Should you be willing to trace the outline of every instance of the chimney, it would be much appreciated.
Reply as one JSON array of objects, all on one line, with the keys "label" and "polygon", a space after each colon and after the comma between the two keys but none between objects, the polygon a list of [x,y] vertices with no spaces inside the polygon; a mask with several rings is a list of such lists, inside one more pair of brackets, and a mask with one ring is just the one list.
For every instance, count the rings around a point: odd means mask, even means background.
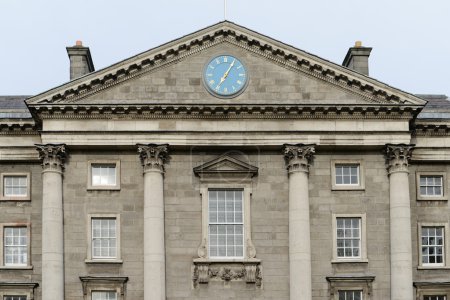
[{"label": "chimney", "polygon": [[354,47],[350,47],[342,64],[343,66],[354,70],[365,75],[369,75],[369,66],[368,61],[372,48],[368,47],[363,47],[361,41],[356,41]]},{"label": "chimney", "polygon": [[84,47],[81,41],[76,41],[75,45],[71,47],[66,47],[67,51],[70,61],[70,80],[76,79],[89,73],[95,71],[89,47]]}]

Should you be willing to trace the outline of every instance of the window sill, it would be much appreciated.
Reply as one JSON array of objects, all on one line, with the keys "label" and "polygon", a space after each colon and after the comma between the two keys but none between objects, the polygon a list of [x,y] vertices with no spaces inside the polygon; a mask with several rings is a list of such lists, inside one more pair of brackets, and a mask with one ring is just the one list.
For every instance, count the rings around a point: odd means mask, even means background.
[{"label": "window sill", "polygon": [[331,260],[331,263],[334,264],[351,263],[367,263],[369,262],[368,259],[335,259]]},{"label": "window sill", "polygon": [[104,190],[111,191],[118,191],[120,190],[120,186],[89,186],[88,188],[87,186],[87,191],[106,191]]},{"label": "window sill", "polygon": [[122,264],[123,262],[123,260],[119,259],[86,259],[85,262],[87,264]]},{"label": "window sill", "polygon": [[29,201],[27,202],[31,201],[30,197],[0,197],[0,201]]},{"label": "window sill", "polygon": [[421,197],[417,197],[417,201],[448,201],[448,198],[446,197],[430,197],[432,196],[428,197],[420,196]]},{"label": "window sill", "polygon": [[32,270],[33,268],[33,266],[0,266],[0,270]]},{"label": "window sill", "polygon": [[227,263],[239,263],[243,264],[248,263],[260,263],[261,261],[260,259],[252,258],[246,258],[248,259],[240,258],[232,258],[228,259],[224,258],[210,258],[212,259],[206,258],[197,258],[195,259],[194,260],[194,264],[197,263],[212,263],[210,264],[218,263],[218,264],[222,263],[226,264]]},{"label": "window sill", "polygon": [[345,185],[339,186],[333,185],[332,187],[332,191],[364,191],[365,189],[365,187],[359,185],[355,186],[349,185]]},{"label": "window sill", "polygon": [[450,266],[418,266],[417,269],[420,270],[441,270],[439,269],[445,270],[449,270],[450,268]]}]

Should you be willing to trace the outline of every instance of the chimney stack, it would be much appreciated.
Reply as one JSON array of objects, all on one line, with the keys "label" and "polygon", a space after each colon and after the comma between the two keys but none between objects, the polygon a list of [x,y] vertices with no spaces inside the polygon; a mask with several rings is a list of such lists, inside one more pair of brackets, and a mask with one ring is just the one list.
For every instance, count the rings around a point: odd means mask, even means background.
[{"label": "chimney stack", "polygon": [[369,75],[369,66],[368,61],[372,48],[368,47],[363,47],[361,41],[356,41],[354,47],[350,47],[342,64],[343,66],[354,70],[365,75]]},{"label": "chimney stack", "polygon": [[70,61],[70,80],[73,80],[92,72],[95,71],[94,65],[92,59],[89,47],[84,47],[81,41],[76,41],[75,45],[71,47],[66,47],[67,51]]}]

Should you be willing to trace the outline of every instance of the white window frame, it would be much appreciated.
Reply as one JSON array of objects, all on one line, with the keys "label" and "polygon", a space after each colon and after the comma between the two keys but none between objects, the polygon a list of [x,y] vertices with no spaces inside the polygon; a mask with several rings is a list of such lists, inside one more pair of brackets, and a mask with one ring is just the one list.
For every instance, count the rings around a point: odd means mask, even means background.
[{"label": "white window frame", "polygon": [[[341,159],[337,160],[331,160],[331,180],[332,190],[365,190],[365,172],[364,165],[362,160],[344,160]],[[336,184],[336,167],[341,165],[358,166],[358,184]]]},{"label": "white window frame", "polygon": [[[1,183],[0,186],[0,200],[7,201],[30,201],[31,199],[31,186],[30,173],[22,172],[10,172],[12,173],[6,172],[8,173],[1,173],[0,176]],[[4,195],[5,191],[5,177],[9,177],[7,176],[16,177],[26,177],[27,181],[27,194],[22,196],[6,196]]]},{"label": "white window frame", "polygon": [[[0,226],[0,269],[32,269],[31,260],[31,224],[29,223],[1,223]],[[27,229],[27,264],[23,265],[5,265],[4,258],[4,231],[5,227],[26,227]]]},{"label": "white window frame", "polygon": [[[121,225],[121,221],[120,214],[100,214],[94,213],[96,214],[88,214],[87,223],[88,224],[87,229],[87,257],[85,261],[87,263],[123,263],[123,260],[121,258],[121,230],[120,232]],[[116,223],[116,258],[94,258],[92,251],[92,219],[111,219],[115,217]]]},{"label": "white window frame", "polygon": [[9,292],[0,294],[1,300],[5,300],[7,296],[8,297],[25,297],[26,300],[30,299],[28,295],[23,293],[24,292],[17,291],[19,292]]},{"label": "white window frame", "polygon": [[94,293],[114,292],[116,295],[116,299],[114,300],[119,300],[119,295],[118,290],[110,289],[111,290],[101,289],[95,289],[95,288],[90,291],[91,299],[93,299],[93,293]]},{"label": "white window frame", "polygon": [[[251,240],[251,227],[250,204],[251,194],[252,192],[250,183],[231,184],[227,183],[210,183],[201,185],[203,186],[200,188],[202,200],[202,237],[204,242],[202,246],[206,247],[207,255],[207,259],[211,261],[246,261],[251,255],[248,251],[249,246],[253,247]],[[208,200],[209,190],[243,190],[243,224],[244,242],[243,257],[210,257],[209,252],[209,198]]]},{"label": "white window frame", "polygon": [[339,288],[335,296],[335,298],[337,300],[339,300],[340,293],[343,292],[360,292],[361,294],[361,300],[365,300],[364,291],[362,288],[341,288],[340,290]]},{"label": "white window frame", "polygon": [[[416,173],[416,196],[417,200],[448,200],[448,185],[447,183],[446,172],[426,171],[419,171],[417,172]],[[437,196],[427,195],[421,195],[420,190],[420,177],[422,176],[442,176],[442,195]]]},{"label": "white window frame", "polygon": [[424,297],[444,297],[444,299],[442,300],[447,300],[447,294],[429,294],[425,293],[422,297],[423,300],[429,300]]},{"label": "white window frame", "polygon": [[[245,231],[246,233],[245,226],[245,209],[244,190],[242,189],[229,189],[231,188],[223,189],[213,189],[209,188],[207,192],[208,202],[208,250],[209,258],[214,259],[226,260],[229,259],[244,259],[245,255]],[[240,223],[226,223],[221,225],[238,225],[242,224],[243,232],[243,245],[242,243],[243,251],[242,256],[217,256],[219,255],[212,257],[210,255],[210,248],[211,246],[209,242],[210,234],[210,229],[211,223],[209,219],[209,193],[212,191],[241,191],[242,193],[242,222]],[[217,224],[220,222],[217,222],[213,224]]]},{"label": "white window frame", "polygon": [[[367,246],[366,223],[366,214],[332,214],[332,219],[333,241],[333,256],[332,263],[338,263],[357,262],[368,263],[367,252]],[[360,218],[360,257],[338,257],[337,252],[337,218]]]},{"label": "white window frame", "polygon": [[[89,160],[88,163],[88,177],[87,190],[120,190],[121,176],[120,160]],[[97,165],[110,166],[115,165],[115,177],[116,182],[115,185],[94,185],[92,181],[92,167]]]},{"label": "white window frame", "polygon": [[[448,239],[449,233],[449,226],[448,222],[437,223],[423,222],[419,222],[418,225],[418,230],[417,234],[418,242],[418,269],[446,269],[449,267],[448,262],[450,257],[449,238]],[[422,227],[443,227],[444,231],[443,235],[444,239],[443,263],[435,264],[429,264],[431,263],[424,264],[422,261]]]}]

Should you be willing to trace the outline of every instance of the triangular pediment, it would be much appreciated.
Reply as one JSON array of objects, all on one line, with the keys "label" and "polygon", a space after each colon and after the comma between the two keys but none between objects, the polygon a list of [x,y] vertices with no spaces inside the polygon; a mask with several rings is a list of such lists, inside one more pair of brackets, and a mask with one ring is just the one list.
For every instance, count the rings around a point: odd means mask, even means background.
[{"label": "triangular pediment", "polygon": [[[28,99],[27,103],[31,110],[42,106],[47,109],[83,106],[116,106],[120,107],[146,105],[173,105],[236,104],[276,104],[313,106],[320,105],[336,106],[343,105],[423,106],[427,102],[413,95],[394,88],[369,77],[273,39],[230,22],[224,21],[140,54],[101,70],[97,71]],[[249,74],[251,87],[234,101],[215,98],[206,92],[201,82],[201,71],[205,61],[204,56],[227,51],[248,57],[251,65],[258,64],[253,74]],[[274,79],[268,83],[266,88],[263,78]],[[182,88],[178,83],[183,80],[186,86]],[[158,84],[164,88],[158,90]],[[187,68],[188,64],[196,67]]]},{"label": "triangular pediment", "polygon": [[239,175],[243,175],[250,178],[254,176],[258,173],[258,168],[228,155],[224,155],[217,158],[202,165],[195,167],[193,170],[196,175],[201,177],[210,176],[220,176]]}]

